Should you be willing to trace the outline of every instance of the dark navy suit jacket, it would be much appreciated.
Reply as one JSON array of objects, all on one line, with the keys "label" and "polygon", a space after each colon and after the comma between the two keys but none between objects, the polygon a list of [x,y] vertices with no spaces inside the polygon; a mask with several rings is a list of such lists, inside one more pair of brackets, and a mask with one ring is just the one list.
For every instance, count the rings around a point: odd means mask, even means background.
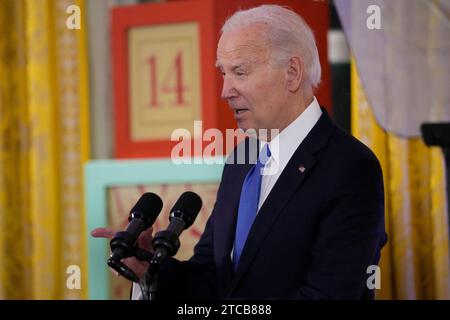
[{"label": "dark navy suit jacket", "polygon": [[[260,209],[251,229],[236,272],[233,272],[230,255],[233,245],[239,198],[243,182],[251,164],[226,164],[224,170],[215,205],[202,236],[195,248],[193,257],[189,261],[181,262],[171,258],[164,264],[159,277],[158,297],[164,299],[184,298],[197,299],[356,299],[374,298],[374,291],[368,289],[366,282],[372,273],[367,274],[367,268],[379,262],[381,249],[387,240],[384,224],[384,197],[382,173],[378,160],[368,148],[356,139],[337,128],[324,110],[319,120],[295,152]],[[304,172],[298,169],[301,165],[305,168]]]}]

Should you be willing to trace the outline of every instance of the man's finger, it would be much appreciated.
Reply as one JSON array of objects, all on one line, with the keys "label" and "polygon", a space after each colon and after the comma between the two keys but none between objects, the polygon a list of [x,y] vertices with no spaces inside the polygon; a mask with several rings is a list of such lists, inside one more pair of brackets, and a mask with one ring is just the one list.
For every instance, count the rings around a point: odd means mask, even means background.
[{"label": "man's finger", "polygon": [[112,275],[119,276],[119,273],[115,270],[110,267],[109,266],[110,271],[114,274]]},{"label": "man's finger", "polygon": [[137,260],[135,257],[130,257],[123,259],[123,263],[131,269],[138,277],[140,279],[144,276],[146,271],[147,271],[149,265],[150,264],[145,262]]},{"label": "man's finger", "polygon": [[112,238],[116,232],[114,229],[108,228],[97,228],[91,231],[91,236],[98,238],[98,237],[107,238]]}]

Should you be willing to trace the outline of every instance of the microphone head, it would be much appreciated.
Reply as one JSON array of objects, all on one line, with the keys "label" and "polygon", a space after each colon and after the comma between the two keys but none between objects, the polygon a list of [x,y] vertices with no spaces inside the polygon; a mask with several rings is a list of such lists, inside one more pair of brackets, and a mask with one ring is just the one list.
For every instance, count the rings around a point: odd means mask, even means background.
[{"label": "microphone head", "polygon": [[146,228],[150,227],[155,221],[163,207],[163,202],[159,196],[154,193],[148,192],[143,194],[131,210],[130,212],[129,221],[130,221],[134,218],[138,218],[144,221]]},{"label": "microphone head", "polygon": [[170,219],[175,216],[181,218],[185,223],[184,229],[188,228],[192,225],[198,214],[202,206],[202,200],[197,194],[193,192],[187,191],[182,194],[173,207],[170,214]]}]

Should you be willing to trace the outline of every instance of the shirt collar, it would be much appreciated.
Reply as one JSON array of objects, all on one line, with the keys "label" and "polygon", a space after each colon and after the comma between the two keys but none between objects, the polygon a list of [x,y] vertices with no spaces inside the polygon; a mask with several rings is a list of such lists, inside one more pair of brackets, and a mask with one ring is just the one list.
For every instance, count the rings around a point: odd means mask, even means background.
[{"label": "shirt collar", "polygon": [[[269,146],[271,153],[269,161],[276,161],[277,167],[283,170],[295,151],[317,122],[322,114],[322,111],[316,97],[313,97],[313,101],[308,106],[298,117],[269,142]],[[265,142],[261,145],[264,146]]]}]

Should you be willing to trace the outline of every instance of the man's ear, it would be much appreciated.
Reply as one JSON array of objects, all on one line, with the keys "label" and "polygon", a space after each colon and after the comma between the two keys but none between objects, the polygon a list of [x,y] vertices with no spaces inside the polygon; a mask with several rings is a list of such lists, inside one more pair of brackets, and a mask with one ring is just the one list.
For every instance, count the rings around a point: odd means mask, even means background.
[{"label": "man's ear", "polygon": [[287,87],[290,92],[296,92],[300,87],[302,81],[303,73],[303,62],[301,58],[295,56],[290,58],[288,62],[287,77]]}]

